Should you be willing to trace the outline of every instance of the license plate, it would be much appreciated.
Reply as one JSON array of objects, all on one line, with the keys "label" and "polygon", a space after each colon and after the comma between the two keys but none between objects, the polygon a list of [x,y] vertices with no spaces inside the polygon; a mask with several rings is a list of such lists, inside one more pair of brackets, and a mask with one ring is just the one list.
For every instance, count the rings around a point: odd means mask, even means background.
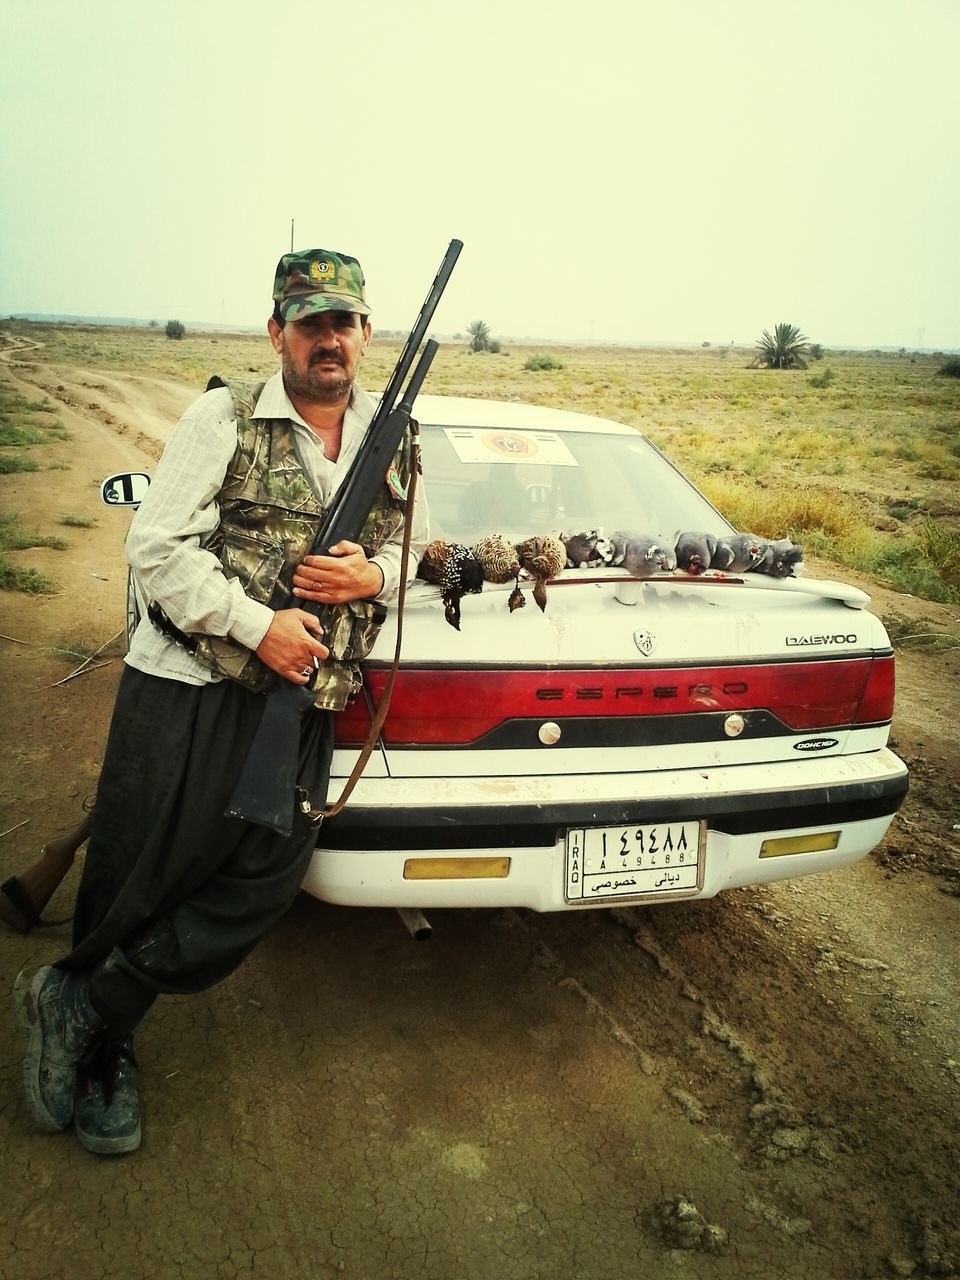
[{"label": "license plate", "polygon": [[703,851],[706,824],[700,820],[635,826],[589,827],[569,830],[566,839],[566,899],[572,903],[632,897],[688,896],[698,893],[703,883]]}]

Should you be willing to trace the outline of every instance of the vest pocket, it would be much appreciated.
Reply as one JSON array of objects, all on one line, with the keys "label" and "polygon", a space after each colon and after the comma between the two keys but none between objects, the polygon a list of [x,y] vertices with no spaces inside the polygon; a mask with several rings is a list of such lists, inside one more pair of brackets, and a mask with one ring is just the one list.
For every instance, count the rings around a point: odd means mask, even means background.
[{"label": "vest pocket", "polygon": [[359,600],[332,607],[325,607],[320,619],[324,631],[323,642],[329,649],[333,660],[339,662],[354,662],[364,659],[372,648],[387,613],[386,607],[377,601]]},{"label": "vest pocket", "polygon": [[270,604],[286,559],[284,545],[272,539],[267,539],[231,526],[224,530],[223,543],[219,553],[226,577],[240,579],[243,583],[246,594],[259,603]]}]

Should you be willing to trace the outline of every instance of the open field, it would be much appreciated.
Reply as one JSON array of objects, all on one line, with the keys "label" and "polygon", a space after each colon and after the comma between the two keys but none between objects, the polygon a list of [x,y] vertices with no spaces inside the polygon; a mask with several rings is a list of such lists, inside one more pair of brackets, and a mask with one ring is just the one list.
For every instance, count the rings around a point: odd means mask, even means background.
[{"label": "open field", "polygon": [[[0,1273],[28,1280],[176,1276],[181,1280],[490,1280],[608,1280],[702,1276],[707,1280],[960,1280],[960,960],[955,943],[960,915],[960,609],[887,588],[813,556],[810,573],[862,585],[898,645],[894,747],[911,767],[911,793],[876,853],[842,872],[727,893],[711,901],[555,916],[521,912],[433,912],[434,941],[413,944],[392,912],[334,908],[305,896],[229,981],[196,997],[160,1000],[137,1038],[146,1119],[143,1149],[120,1162],[94,1160],[70,1135],[37,1135],[26,1121],[10,1002],[0,998],[0,1118],[7,1140],[0,1227]],[[33,862],[43,841],[75,824],[96,783],[122,656],[127,513],[101,506],[98,482],[113,470],[151,470],[173,423],[213,371],[253,378],[274,368],[265,337],[187,337],[181,344],[149,332],[22,327],[0,344],[0,416],[45,438],[0,445],[0,454],[34,464],[0,477],[0,551],[15,570],[40,572],[53,584],[38,593],[0,588],[0,684],[4,697],[4,766],[0,779],[0,880]],[[917,452],[956,416],[957,385],[910,358],[827,355],[836,377],[821,391],[801,375],[746,371],[747,353],[549,350],[562,370],[523,371],[530,348],[477,358],[447,346],[430,389],[504,395],[589,409],[634,421],[706,484],[739,477],[744,491],[806,500],[823,525],[847,501],[861,526],[898,545],[936,508],[935,528],[956,531],[955,482],[925,475],[919,458],[895,456],[898,430]],[[0,926],[0,971],[54,960],[67,946],[68,924],[21,936]],[[827,454],[786,448],[821,403],[843,474]],[[679,1200],[693,1204],[699,1252],[677,1248]],[[78,874],[73,870],[48,908],[51,919],[69,916]],[[383,380],[397,344],[375,355],[369,386]],[[892,445],[884,466],[866,466],[868,440]],[[862,406],[826,418],[836,393]]]},{"label": "open field", "polygon": [[[747,348],[640,349],[510,345],[500,354],[471,354],[463,344],[443,344],[426,387],[433,393],[519,400],[611,417],[639,428],[688,474],[735,525],[770,537],[791,536],[812,551],[874,576],[898,590],[947,602],[960,600],[960,380],[938,376],[943,357],[898,353],[828,351],[805,372],[748,369],[753,353]],[[190,334],[182,341],[167,340],[162,330],[3,322],[0,334],[44,344],[23,357],[25,363],[73,364],[90,370],[114,370],[203,387],[210,374],[253,380],[275,370],[273,351],[260,334]],[[401,345],[375,336],[363,377],[371,388],[384,383]],[[528,358],[548,353],[560,368],[527,370]]]}]

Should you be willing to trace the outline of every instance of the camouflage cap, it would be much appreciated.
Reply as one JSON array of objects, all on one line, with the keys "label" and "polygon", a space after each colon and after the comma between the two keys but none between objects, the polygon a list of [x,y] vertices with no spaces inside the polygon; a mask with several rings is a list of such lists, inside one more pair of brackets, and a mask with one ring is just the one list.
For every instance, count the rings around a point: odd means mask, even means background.
[{"label": "camouflage cap", "polygon": [[285,321],[295,321],[307,315],[330,310],[350,311],[368,315],[370,310],[365,299],[365,282],[361,266],[354,257],[323,249],[313,249],[284,255],[278,263],[272,296]]}]

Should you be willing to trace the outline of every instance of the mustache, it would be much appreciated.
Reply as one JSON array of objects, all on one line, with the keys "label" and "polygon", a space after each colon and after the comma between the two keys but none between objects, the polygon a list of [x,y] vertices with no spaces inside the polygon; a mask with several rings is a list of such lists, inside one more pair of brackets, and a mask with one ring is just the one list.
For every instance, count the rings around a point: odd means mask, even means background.
[{"label": "mustache", "polygon": [[321,352],[311,357],[310,362],[310,366],[321,363],[334,363],[343,366],[345,362],[342,356],[337,353],[331,352]]}]

